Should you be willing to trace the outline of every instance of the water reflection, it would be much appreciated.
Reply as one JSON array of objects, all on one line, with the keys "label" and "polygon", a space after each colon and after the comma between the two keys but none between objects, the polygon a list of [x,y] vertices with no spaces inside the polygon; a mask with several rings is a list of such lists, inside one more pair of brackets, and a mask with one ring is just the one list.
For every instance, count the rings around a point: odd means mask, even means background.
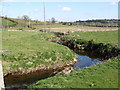
[{"label": "water reflection", "polygon": [[82,68],[89,67],[93,65],[95,65],[103,62],[97,59],[93,59],[87,56],[82,56],[77,54],[78,60],[80,60],[76,63],[75,63],[73,68],[77,69]]}]

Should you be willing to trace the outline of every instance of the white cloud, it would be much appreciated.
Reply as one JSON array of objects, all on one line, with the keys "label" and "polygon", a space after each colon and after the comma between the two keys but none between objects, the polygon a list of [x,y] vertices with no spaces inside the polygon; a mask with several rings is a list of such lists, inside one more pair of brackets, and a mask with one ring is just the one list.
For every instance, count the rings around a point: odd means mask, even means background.
[{"label": "white cloud", "polygon": [[63,6],[62,11],[71,11],[71,8],[69,7],[64,7]]},{"label": "white cloud", "polygon": [[112,0],[111,5],[117,5],[118,3],[119,2],[113,1]]},{"label": "white cloud", "polygon": [[34,9],[35,12],[38,12],[38,9]]}]

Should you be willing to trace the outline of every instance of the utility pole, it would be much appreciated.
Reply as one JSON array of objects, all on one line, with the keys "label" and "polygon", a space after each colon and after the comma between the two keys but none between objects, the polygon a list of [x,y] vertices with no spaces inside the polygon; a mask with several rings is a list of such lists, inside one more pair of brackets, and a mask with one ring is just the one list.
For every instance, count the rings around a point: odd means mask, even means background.
[{"label": "utility pole", "polygon": [[46,14],[45,9],[46,11],[45,6],[45,4],[43,0],[43,4],[44,12],[44,31],[46,31]]},{"label": "utility pole", "polygon": [[[4,90],[5,86],[4,85],[4,79],[2,66],[2,58],[1,51],[0,52],[0,90]],[[0,31],[0,50],[3,50],[2,49],[2,29],[0,29],[1,33]],[[0,24],[3,28],[2,24],[2,20],[0,20]],[[3,12],[3,6],[2,7],[2,11],[0,12]],[[3,5],[3,3],[1,4]]]}]

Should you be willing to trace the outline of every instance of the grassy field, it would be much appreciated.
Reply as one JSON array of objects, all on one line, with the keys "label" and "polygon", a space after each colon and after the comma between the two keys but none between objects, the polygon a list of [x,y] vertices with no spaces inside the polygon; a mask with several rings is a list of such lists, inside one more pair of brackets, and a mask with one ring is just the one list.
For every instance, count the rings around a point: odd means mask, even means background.
[{"label": "grassy field", "polygon": [[[26,22],[26,20],[23,19],[11,18],[10,19],[19,23],[24,22]],[[30,20],[30,22],[32,24],[44,24],[44,22],[32,20]],[[28,23],[29,21],[29,20],[27,20]],[[47,23],[48,25],[48,22]]]},{"label": "grassy field", "polygon": [[[71,26],[59,24],[58,25],[56,24],[57,25],[54,24],[52,25],[46,25],[46,28],[50,29],[48,28],[53,28],[66,27],[71,27]],[[44,26],[43,25],[39,26],[41,25],[37,26],[34,26],[32,27],[37,29],[40,28],[44,28]]]},{"label": "grassy field", "polygon": [[102,64],[97,65],[93,67],[85,68],[87,69],[74,70],[71,74],[67,75],[59,75],[45,79],[38,82],[37,83],[30,86],[28,87],[31,88],[118,88],[118,59],[114,59],[116,60],[111,60]]},{"label": "grassy field", "polygon": [[54,43],[48,41],[48,40],[55,39],[56,39],[56,36],[54,34],[50,33],[41,32],[37,33],[38,32],[31,32],[20,31],[16,32],[3,32],[2,35],[2,50],[9,50],[5,52],[4,52],[2,56],[3,60],[3,69],[5,73],[9,71],[11,71],[15,70],[19,68],[25,69],[38,67],[39,66],[50,65],[59,64],[64,61],[74,60],[73,59],[73,58],[75,55],[75,53],[68,48],[64,46]]},{"label": "grassy field", "polygon": [[96,42],[97,43],[104,43],[109,44],[107,43],[114,45],[114,46],[118,46],[118,30],[114,31],[104,31],[90,32],[77,32],[71,33],[71,34],[61,38],[65,40],[66,38],[66,40],[71,39],[77,39],[75,40],[79,39],[82,39],[87,41],[92,40]]},{"label": "grassy field", "polygon": [[[0,18],[2,21],[3,26],[13,26],[13,25],[16,27],[10,27],[12,28],[7,27],[3,30],[22,30],[20,29],[25,30],[31,30],[34,29],[32,30],[36,29],[40,29],[44,28],[44,22],[31,20],[29,20],[31,21],[22,19],[8,18],[9,19],[4,18]],[[49,28],[63,27],[68,27],[68,25],[56,24],[54,24],[50,22],[46,22],[47,26],[46,24],[46,28],[51,29]],[[30,26],[32,27],[28,28],[30,27],[27,27],[29,24],[30,21]],[[40,25],[33,25],[35,24],[42,24]],[[13,20],[15,22],[12,22]],[[11,19],[12,21],[10,21]],[[16,22],[18,23],[15,23]]]},{"label": "grassy field", "polygon": [[[44,25],[35,25],[31,27],[32,28],[18,26],[17,27],[7,28],[5,29],[8,30],[21,30],[19,29],[26,30],[37,30],[45,28],[44,27]],[[71,26],[59,24],[58,25],[54,24],[52,25],[46,25],[46,27],[45,27],[48,31],[52,28],[56,28],[65,27],[73,27]]]},{"label": "grassy field", "polygon": [[[9,28],[5,28],[4,30],[27,30],[25,31],[30,30],[34,30],[38,31],[39,30],[44,29],[44,25],[36,25],[32,26],[32,24],[30,28],[28,27],[23,27],[19,25],[18,26]],[[46,25],[45,29],[49,31],[52,31],[53,28],[60,28],[73,27],[73,26],[64,25],[60,24],[56,25],[58,24],[54,24],[52,25]],[[55,31],[57,31],[56,29]]]},{"label": "grassy field", "polygon": [[[97,65],[93,67],[91,67],[84,69],[80,69],[74,70],[71,74],[67,75],[60,75],[45,79],[38,82],[37,83],[30,86],[28,87],[31,88],[118,88],[118,62],[120,59],[118,58],[116,59],[112,59],[102,64]],[[118,45],[118,31],[106,31],[102,32],[98,31],[100,32],[76,32],[66,36],[62,37],[62,38],[67,40],[68,39],[76,39],[93,40],[98,43],[109,43],[115,46]]]},{"label": "grassy field", "polygon": [[[51,32],[67,32],[82,31],[106,31],[113,30],[117,30],[117,28],[115,27],[92,27],[80,25],[66,25],[58,24],[54,24],[50,22],[46,22],[46,24],[47,24],[45,28],[47,28],[45,29]],[[11,18],[5,19],[4,17],[3,21],[3,25],[6,26],[12,26],[12,25],[15,27],[9,27],[11,28],[7,27],[4,29],[2,30],[39,30],[44,28],[44,22],[32,20],[30,20],[30,27],[26,27],[29,25],[29,20],[19,19]],[[40,25],[35,25],[35,24],[39,24]],[[12,22],[13,20],[15,22]],[[11,19],[12,21],[10,21]]]},{"label": "grassy field", "polygon": [[17,25],[17,23],[11,21],[6,19],[4,19],[0,17],[0,21],[2,21],[2,24],[4,27],[9,26]]},{"label": "grassy field", "polygon": [[[27,32],[27,30],[34,30],[38,30],[42,28],[44,28],[44,26],[38,26],[36,25],[31,28],[23,27],[19,26],[11,28],[6,28],[6,30],[12,29],[16,30],[24,30],[22,31],[13,32],[11,31],[5,31],[5,29],[3,29],[2,37],[2,50],[9,50],[4,52],[3,52],[2,56],[3,60],[3,67],[4,73],[10,72],[15,70],[19,68],[27,70],[27,69],[47,65],[45,66],[54,65],[60,63],[64,61],[69,61],[74,59],[75,53],[65,46],[50,42],[49,41],[57,38],[53,33],[47,32]],[[118,86],[118,64],[119,58],[115,59],[113,59],[106,62],[102,64],[97,65],[94,67],[90,67],[85,69],[75,70],[70,74],[68,75],[63,75],[63,74],[42,80],[28,87],[31,88],[117,88]],[[46,29],[52,29],[49,31],[58,32],[66,32],[70,31],[70,34],[63,37],[62,38],[62,39],[67,40],[73,39],[75,40],[82,39],[87,41],[92,40],[96,43],[103,43],[108,44],[108,43],[116,47],[118,47],[118,30],[110,31],[104,31],[112,28],[104,28],[81,26],[77,27],[77,26],[57,25],[47,25]],[[85,31],[83,32],[77,32],[79,31]],[[91,32],[93,31],[91,30],[95,31],[97,32]],[[72,31],[76,31],[72,33],[71,34]],[[31,23],[35,24],[34,22]],[[85,32],[88,31],[90,32]]]}]

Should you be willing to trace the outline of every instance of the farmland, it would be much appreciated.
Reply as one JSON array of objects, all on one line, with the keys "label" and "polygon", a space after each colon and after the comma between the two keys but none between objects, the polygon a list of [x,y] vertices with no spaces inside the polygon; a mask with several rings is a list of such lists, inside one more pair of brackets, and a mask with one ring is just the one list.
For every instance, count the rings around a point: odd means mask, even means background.
[{"label": "farmland", "polygon": [[[72,40],[77,41],[82,40],[86,42],[90,41],[94,41],[95,44],[99,44],[101,43],[106,45],[107,44],[111,45],[116,48],[119,48],[118,43],[118,32],[117,27],[93,27],[81,25],[77,26],[75,25],[71,25],[55,24],[47,23],[46,27],[44,29],[44,24],[43,22],[39,22],[31,21],[31,27],[26,26],[22,26],[26,23],[28,23],[28,20],[27,22],[21,19],[8,18],[10,19],[4,19],[4,22],[7,22],[7,26],[3,24],[3,26],[6,28],[2,28],[2,50],[6,52],[2,52],[3,65],[3,69],[4,75],[6,78],[11,73],[18,72],[14,75],[20,74],[21,75],[37,71],[36,68],[39,70],[39,68],[44,68],[45,71],[46,67],[50,67],[55,68],[54,66],[57,65],[62,66],[63,62],[69,62],[74,60],[76,56],[76,53],[72,50],[66,46],[52,42],[50,41],[63,40]],[[40,80],[34,84],[30,86],[27,87],[30,88],[118,88],[118,65],[119,57],[115,57],[117,58],[110,58],[107,62],[83,69],[73,69],[73,70],[70,74],[66,75],[62,73],[55,76]],[[58,36],[54,33],[56,32],[63,33],[63,36],[62,36],[56,37]],[[62,68],[65,69],[66,67]]]},{"label": "farmland", "polygon": [[[12,18],[1,17],[2,23],[3,21],[2,26],[6,28],[3,30],[34,30],[43,29],[44,27],[44,22],[31,20],[18,19]],[[54,24],[50,22],[46,22],[46,28],[51,29],[49,28],[63,27],[68,27],[68,25],[56,24]]]},{"label": "farmland", "polygon": [[[78,69],[74,70],[71,74],[67,75],[59,75],[43,80],[40,81],[28,87],[31,88],[118,88],[118,64],[119,58],[115,58],[117,59],[112,59],[108,61],[98,65],[91,67],[83,69]],[[67,40],[72,39],[80,39],[89,40],[93,39],[98,43],[110,43],[112,45],[116,46],[118,43],[118,31],[106,31],[102,32],[101,31],[97,32],[78,32],[72,33],[64,37],[61,37]]]},{"label": "farmland", "polygon": [[103,31],[91,32],[77,32],[71,33],[71,34],[64,37],[62,38],[65,39],[77,39],[75,40],[79,39],[88,40],[86,41],[92,40],[96,42],[97,43],[104,43],[108,44],[108,43],[115,46],[118,46],[118,30],[114,30],[116,31],[105,31],[101,32]]},{"label": "farmland", "polygon": [[[47,30],[51,32],[68,32],[81,31],[85,31],[83,32],[88,31],[105,31],[116,30],[119,28],[115,27],[94,27],[90,26],[92,27],[85,25],[81,25],[83,24],[78,25],[74,24],[76,25],[72,24],[74,25],[69,25],[69,23],[64,25],[63,23],[55,24],[56,23],[46,22],[46,26],[44,28],[44,22],[29,20],[31,21],[27,20],[27,21],[23,19],[19,19],[9,18],[5,19],[7,18],[0,18],[2,19],[4,23],[2,24],[5,29],[3,30],[26,30],[24,31],[29,30],[33,30],[38,31],[45,28]],[[3,24],[6,22],[4,22],[5,20],[9,22],[11,22],[9,23]],[[13,24],[11,25],[11,23],[13,23],[15,24]],[[29,25],[30,27],[27,26]],[[30,26],[29,24],[30,22]],[[10,21],[11,20],[13,21]]]},{"label": "farmland", "polygon": [[5,27],[10,26],[14,26],[18,24],[14,22],[0,17],[0,21],[2,21],[2,25]]},{"label": "farmland", "polygon": [[[57,37],[54,34],[50,33],[38,32],[40,33],[32,32],[22,32],[18,31],[20,32],[3,32],[3,50],[9,50],[5,52],[4,53],[3,58],[3,62],[4,64],[5,62],[5,67],[3,63],[3,65],[4,72],[12,71],[17,69],[20,68],[26,69],[30,68],[34,68],[38,66],[47,65],[51,65],[61,63],[61,61],[63,61],[72,60],[75,55],[72,51],[70,51],[67,47],[56,44],[48,41],[49,40],[55,39]],[[66,54],[67,56],[67,57],[65,56]],[[5,69],[8,68],[10,69]],[[8,66],[9,64],[9,68]],[[32,64],[29,64],[30,63]]]}]

